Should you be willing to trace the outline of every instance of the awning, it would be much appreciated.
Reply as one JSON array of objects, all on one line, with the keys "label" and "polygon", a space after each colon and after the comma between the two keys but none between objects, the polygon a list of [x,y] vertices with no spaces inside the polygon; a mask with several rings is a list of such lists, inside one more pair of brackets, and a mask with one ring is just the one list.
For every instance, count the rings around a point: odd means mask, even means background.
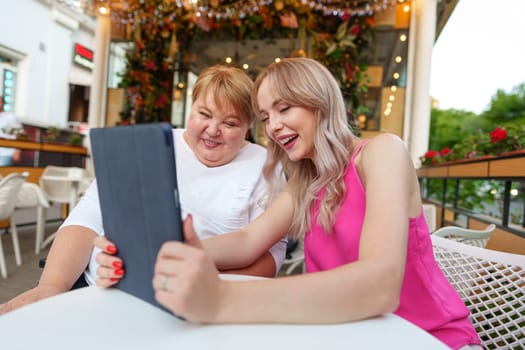
[{"label": "awning", "polygon": [[69,75],[68,79],[70,84],[76,85],[87,86],[91,86],[92,84],[93,79],[92,72],[89,71],[85,69],[81,68],[74,64],[72,64],[70,68]]}]

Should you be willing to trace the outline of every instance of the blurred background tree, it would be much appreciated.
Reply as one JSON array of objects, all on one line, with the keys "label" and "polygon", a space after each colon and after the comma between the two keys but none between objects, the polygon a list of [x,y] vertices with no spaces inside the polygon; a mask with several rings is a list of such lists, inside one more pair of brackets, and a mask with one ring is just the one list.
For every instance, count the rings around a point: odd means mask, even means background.
[{"label": "blurred background tree", "polygon": [[492,98],[487,109],[479,115],[469,111],[453,109],[448,109],[444,110],[437,108],[432,108],[431,115],[429,145],[429,149],[440,150],[446,147],[451,147],[455,144],[460,142],[467,137],[473,134],[488,133],[497,127],[510,125],[515,126],[525,126],[525,82],[513,88],[509,93],[499,89]]},{"label": "blurred background tree", "polygon": [[[525,82],[515,87],[509,93],[498,89],[492,98],[486,110],[479,114],[464,110],[432,108],[431,115],[429,149],[439,151],[445,148],[450,148],[475,134],[486,134],[498,127],[525,127]],[[504,183],[496,180],[461,180],[460,185],[457,206],[475,213],[488,213],[497,217],[502,214],[502,194],[504,190]],[[439,179],[426,180],[425,187],[429,198],[441,202],[443,195],[443,181]],[[512,182],[511,187],[518,192],[513,201],[523,202],[525,195],[525,184],[521,182]],[[455,180],[447,180],[446,202],[449,203],[456,193]],[[511,213],[511,222],[520,223],[523,219],[523,210],[517,209]]]}]

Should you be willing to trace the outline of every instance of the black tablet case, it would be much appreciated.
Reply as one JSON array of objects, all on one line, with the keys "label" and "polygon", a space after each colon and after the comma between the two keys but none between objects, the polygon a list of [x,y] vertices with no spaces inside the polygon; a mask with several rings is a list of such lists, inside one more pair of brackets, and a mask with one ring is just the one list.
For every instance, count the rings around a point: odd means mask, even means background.
[{"label": "black tablet case", "polygon": [[163,243],[170,240],[183,240],[180,206],[178,192],[172,130],[170,124],[159,123],[91,129],[90,134],[93,159],[105,234],[118,248],[118,255],[124,263],[125,275],[115,286],[120,289],[144,300],[156,306],[161,306],[155,301],[152,283],[154,267],[158,251]]}]

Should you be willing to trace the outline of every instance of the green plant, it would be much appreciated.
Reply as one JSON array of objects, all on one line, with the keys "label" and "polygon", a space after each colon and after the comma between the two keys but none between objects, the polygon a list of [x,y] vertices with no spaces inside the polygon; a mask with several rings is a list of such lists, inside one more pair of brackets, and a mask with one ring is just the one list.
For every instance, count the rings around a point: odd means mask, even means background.
[{"label": "green plant", "polygon": [[125,100],[121,116],[123,123],[138,123],[170,120],[174,71],[188,71],[191,58],[196,54],[191,52],[192,41],[219,38],[242,42],[247,39],[265,40],[269,45],[277,38],[299,39],[301,50],[306,48],[306,36],[313,38],[315,42],[312,57],[327,66],[339,83],[351,115],[367,111],[362,99],[367,90],[366,79],[365,51],[373,33],[372,15],[367,11],[362,11],[368,6],[341,8],[337,11],[326,11],[333,6],[321,4],[314,6],[307,2],[296,0],[279,0],[267,2],[259,2],[256,6],[249,2],[211,0],[197,7],[190,4],[181,6],[181,2],[161,0],[142,0],[128,3],[124,10],[111,12],[113,16],[129,24],[129,38],[134,44],[126,54],[127,63],[119,86],[125,89]]},{"label": "green plant", "polygon": [[351,114],[361,114],[367,112],[367,107],[362,102],[367,91],[367,83],[369,79],[366,72],[368,68],[366,61],[366,49],[373,36],[373,31],[372,29],[373,21],[372,17],[357,17],[357,16],[340,22],[335,32],[315,33],[315,37],[313,58],[324,64],[332,73],[341,89],[343,96],[347,102],[347,108]]},{"label": "green plant", "polygon": [[44,140],[47,142],[55,142],[60,134],[60,129],[56,127],[52,126],[51,126],[47,128],[45,133]]},{"label": "green plant", "polygon": [[29,140],[29,135],[28,135],[23,127],[18,127],[14,128],[2,128],[2,132],[13,137],[13,136],[18,140]]},{"label": "green plant", "polygon": [[420,157],[422,165],[430,166],[452,160],[469,159],[473,159],[481,156],[490,155],[496,156],[506,152],[525,149],[525,125],[507,125],[509,126],[497,127],[488,133],[473,134],[462,139],[462,141],[457,143],[450,148],[445,148],[440,151],[430,150]]},{"label": "green plant", "polygon": [[82,135],[79,133],[75,133],[77,132],[73,133],[72,133],[70,137],[70,144],[76,146],[80,146],[82,143]]}]

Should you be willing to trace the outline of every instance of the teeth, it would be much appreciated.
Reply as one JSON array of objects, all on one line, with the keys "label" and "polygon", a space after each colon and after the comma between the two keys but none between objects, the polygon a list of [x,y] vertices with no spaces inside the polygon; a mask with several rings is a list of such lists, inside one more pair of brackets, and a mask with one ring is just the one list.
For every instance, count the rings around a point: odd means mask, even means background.
[{"label": "teeth", "polygon": [[207,144],[212,145],[216,145],[220,143],[210,140],[204,140],[204,143]]},{"label": "teeth", "polygon": [[284,145],[285,144],[289,142],[290,141],[295,138],[295,134],[294,136],[291,136],[284,139],[279,140],[280,143]]}]

